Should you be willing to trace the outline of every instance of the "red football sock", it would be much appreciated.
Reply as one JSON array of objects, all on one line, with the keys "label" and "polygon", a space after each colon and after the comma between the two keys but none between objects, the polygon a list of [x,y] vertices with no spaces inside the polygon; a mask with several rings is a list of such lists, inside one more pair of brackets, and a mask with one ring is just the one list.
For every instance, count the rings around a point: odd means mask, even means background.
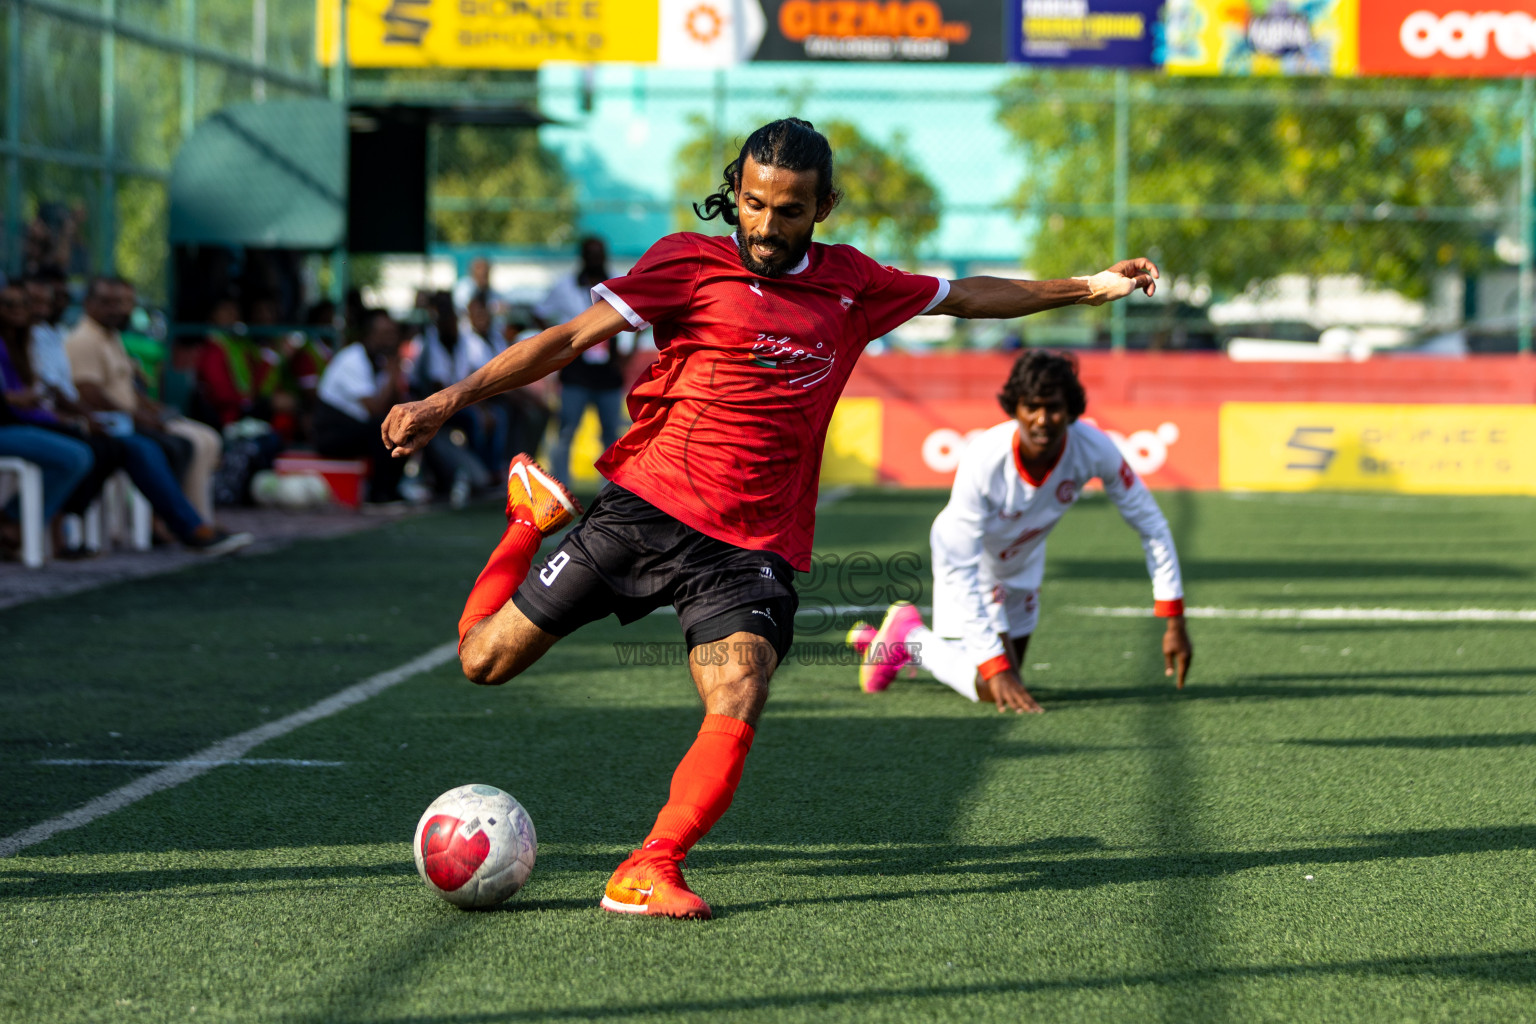
[{"label": "red football sock", "polygon": [[675,850],[684,854],[714,825],[729,807],[740,779],[745,760],[755,735],[753,727],[742,721],[723,715],[710,714],[706,716],[696,740],[677,768],[672,780],[669,801],[660,812],[642,848],[648,850]]},{"label": "red football sock", "polygon": [[513,510],[513,518],[475,583],[467,600],[458,628],[461,646],[466,635],[475,624],[500,610],[507,602],[526,576],[543,538],[534,523],[531,510],[520,506]]}]

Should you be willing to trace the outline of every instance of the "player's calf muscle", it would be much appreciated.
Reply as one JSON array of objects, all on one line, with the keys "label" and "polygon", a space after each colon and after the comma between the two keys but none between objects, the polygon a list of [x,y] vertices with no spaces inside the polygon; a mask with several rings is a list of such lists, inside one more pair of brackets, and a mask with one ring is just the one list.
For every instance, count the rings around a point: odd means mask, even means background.
[{"label": "player's calf muscle", "polygon": [[777,656],[773,647],[760,637],[742,632],[706,646],[725,655],[719,658],[697,656],[702,648],[694,648],[693,677],[707,714],[720,714],[755,725],[767,700],[770,680],[777,665]]}]

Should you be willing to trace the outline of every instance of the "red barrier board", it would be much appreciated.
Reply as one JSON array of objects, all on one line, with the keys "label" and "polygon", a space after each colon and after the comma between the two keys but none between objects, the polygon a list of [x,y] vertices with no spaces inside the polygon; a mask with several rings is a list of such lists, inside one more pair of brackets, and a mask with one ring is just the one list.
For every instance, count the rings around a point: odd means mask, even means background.
[{"label": "red barrier board", "polygon": [[1536,73],[1536,4],[1529,0],[1493,0],[1485,4],[1471,4],[1461,0],[1360,0],[1359,49],[1359,72],[1368,75],[1449,75],[1465,77],[1505,77]]},{"label": "red barrier board", "polygon": [[[1076,354],[1091,413],[1095,403],[1201,404],[1227,401],[1516,404],[1536,402],[1536,357],[1490,355],[1459,359],[1382,357],[1359,363],[1236,363],[1221,353],[1124,353],[1092,351]],[[903,398],[912,401],[967,399],[992,403],[1016,356],[1008,353],[975,352],[927,355],[897,354],[864,357],[857,365],[844,393],[851,397]]]},{"label": "red barrier board", "polygon": [[[1085,352],[1076,355],[1088,399],[1087,418],[1114,436],[1130,463],[1153,488],[1213,489],[1219,487],[1219,412],[1222,402],[1412,404],[1530,404],[1536,401],[1536,358],[1492,356],[1464,359],[1384,358],[1361,363],[1236,363],[1219,353],[1135,353]],[[995,398],[1016,356],[1004,353],[954,353],[939,355],[892,354],[865,358],[859,363],[845,392],[848,397],[879,398],[883,407],[878,476],[884,481],[905,486],[948,487],[969,435],[1006,419]]]}]

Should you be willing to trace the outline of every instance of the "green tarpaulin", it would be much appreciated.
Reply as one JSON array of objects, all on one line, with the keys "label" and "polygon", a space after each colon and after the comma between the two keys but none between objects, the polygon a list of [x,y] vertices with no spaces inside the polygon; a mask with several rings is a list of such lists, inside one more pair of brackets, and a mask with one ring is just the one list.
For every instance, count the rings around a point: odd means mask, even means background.
[{"label": "green tarpaulin", "polygon": [[171,183],[170,235],[172,243],[317,250],[329,250],[342,244],[346,237],[346,194],[343,158],[347,124],[341,107],[326,100],[302,99],[240,104],[224,108],[200,123],[175,158]]}]

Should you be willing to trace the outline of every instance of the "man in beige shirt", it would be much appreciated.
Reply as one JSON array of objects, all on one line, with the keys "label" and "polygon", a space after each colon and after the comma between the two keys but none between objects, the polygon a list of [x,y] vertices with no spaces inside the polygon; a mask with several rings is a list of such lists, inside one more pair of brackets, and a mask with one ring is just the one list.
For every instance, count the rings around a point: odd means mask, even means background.
[{"label": "man in beige shirt", "polygon": [[162,432],[190,443],[193,454],[180,482],[186,497],[205,523],[213,523],[212,478],[222,456],[222,440],[218,432],[206,425],[178,415],[139,392],[138,371],[122,342],[120,331],[127,323],[136,302],[133,286],[119,277],[96,277],[91,282],[83,304],[85,314],[64,342],[80,404],[93,412],[117,412],[131,417],[134,431],[152,436]]}]

